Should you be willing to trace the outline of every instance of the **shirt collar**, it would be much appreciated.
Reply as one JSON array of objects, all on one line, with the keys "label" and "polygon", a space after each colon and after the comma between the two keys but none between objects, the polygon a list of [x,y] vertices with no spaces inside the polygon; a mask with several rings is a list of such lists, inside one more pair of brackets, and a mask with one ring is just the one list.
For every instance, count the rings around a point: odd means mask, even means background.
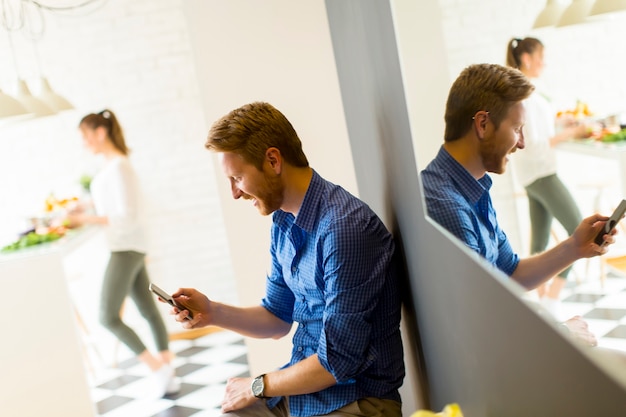
[{"label": "shirt collar", "polygon": [[465,195],[468,200],[474,204],[478,202],[483,195],[489,191],[492,185],[492,180],[488,174],[477,180],[457,161],[450,155],[446,149],[442,146],[437,157],[442,163],[445,168],[447,168],[448,174],[453,181],[459,184],[460,192]]},{"label": "shirt collar", "polygon": [[318,210],[317,209],[322,200],[322,196],[324,189],[324,182],[314,169],[313,174],[308,188],[295,221],[295,224],[299,227],[308,232],[313,231],[315,224]]},{"label": "shirt collar", "polygon": [[322,196],[324,191],[324,181],[313,169],[313,174],[301,205],[297,216],[294,222],[294,215],[279,209],[273,213],[273,219],[274,223],[283,227],[281,228],[287,228],[294,224],[300,228],[308,232],[313,231],[315,225],[317,213],[317,209],[322,200]]}]

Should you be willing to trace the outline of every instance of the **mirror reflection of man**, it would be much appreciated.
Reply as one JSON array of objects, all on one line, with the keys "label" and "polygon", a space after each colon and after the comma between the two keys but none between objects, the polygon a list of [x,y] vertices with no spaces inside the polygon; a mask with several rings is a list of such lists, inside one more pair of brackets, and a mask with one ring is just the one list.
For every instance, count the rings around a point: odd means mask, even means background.
[{"label": "mirror reflection of man", "polygon": [[[524,113],[523,100],[529,96],[534,88],[527,78],[518,70],[494,64],[480,64],[470,66],[463,70],[450,89],[446,107],[445,120],[446,124],[444,142],[436,157],[421,173],[428,215],[499,269],[528,290],[532,289],[554,276],[577,260],[604,254],[614,241],[613,233],[603,235],[604,245],[599,245],[593,240],[609,218],[596,214],[583,220],[572,235],[553,248],[537,255],[522,259],[514,252],[504,232],[499,225],[489,192],[493,182],[488,173],[503,174],[511,154],[524,148],[522,128],[524,124]],[[597,341],[581,317],[575,316],[564,323],[575,338],[595,347]]]}]

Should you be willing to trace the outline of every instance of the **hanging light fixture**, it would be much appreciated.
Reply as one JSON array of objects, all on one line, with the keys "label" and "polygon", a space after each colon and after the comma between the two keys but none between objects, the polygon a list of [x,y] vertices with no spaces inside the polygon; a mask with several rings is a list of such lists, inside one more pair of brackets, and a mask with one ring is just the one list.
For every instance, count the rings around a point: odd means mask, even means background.
[{"label": "hanging light fixture", "polygon": [[586,22],[589,14],[594,3],[594,0],[573,0],[569,7],[564,11],[559,21],[556,26],[560,27],[578,24]]},{"label": "hanging light fixture", "polygon": [[34,42],[41,38],[44,32],[44,20],[43,11],[62,13],[72,13],[79,9],[89,9],[94,10],[102,6],[108,0],[73,0],[73,5],[68,3],[57,5],[50,5],[34,0],[0,0],[1,9],[0,24],[8,32],[12,55],[17,74],[16,95],[12,97],[0,91],[0,119],[16,116],[20,114],[24,114],[36,117],[51,115],[60,111],[74,109],[71,103],[52,89],[47,79],[43,74],[38,54],[37,58],[39,69],[39,77],[40,87],[37,97],[33,95],[25,81],[20,77],[11,34],[15,32],[21,32]]},{"label": "hanging light fixture", "polygon": [[16,99],[6,94],[0,90],[0,118],[12,118],[18,116],[25,116],[29,114],[28,110]]},{"label": "hanging light fixture", "polygon": [[558,0],[547,0],[546,6],[544,8],[540,13],[533,24],[533,28],[539,28],[544,27],[555,26],[559,21],[563,13],[567,7],[567,4]]},{"label": "hanging light fixture", "polygon": [[56,113],[56,111],[39,99],[33,96],[25,81],[19,77],[19,72],[15,55],[15,50],[10,30],[8,33],[9,41],[18,78],[17,80],[16,93],[15,97],[26,109],[28,113],[32,113],[34,117],[40,117],[52,115]]},{"label": "hanging light fixture", "polygon": [[595,16],[609,13],[626,11],[626,0],[597,0],[593,6],[591,10],[590,15]]},{"label": "hanging light fixture", "polygon": [[16,97],[19,102],[29,111],[27,112],[33,113],[34,117],[40,117],[52,115],[57,112],[49,106],[44,102],[38,98],[32,95],[25,81],[21,79],[18,79],[17,88],[17,93]]},{"label": "hanging light fixture", "polygon": [[46,104],[54,110],[58,112],[66,110],[74,109],[74,106],[67,100],[52,90],[46,77],[41,76],[40,79],[40,91],[37,97]]}]

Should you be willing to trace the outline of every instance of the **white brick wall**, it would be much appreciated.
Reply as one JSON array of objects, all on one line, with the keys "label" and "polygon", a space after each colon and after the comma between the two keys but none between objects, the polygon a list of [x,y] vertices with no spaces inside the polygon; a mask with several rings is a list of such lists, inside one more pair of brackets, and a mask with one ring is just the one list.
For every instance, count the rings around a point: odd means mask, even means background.
[{"label": "white brick wall", "polygon": [[[0,243],[12,238],[12,233],[22,228],[24,216],[40,211],[47,193],[54,192],[62,197],[78,192],[77,181],[81,174],[95,172],[101,161],[84,150],[76,127],[82,115],[108,107],[116,112],[125,131],[133,163],[143,184],[147,202],[150,239],[149,268],[153,280],[172,290],[181,286],[199,287],[220,300],[236,302],[232,273],[215,181],[212,156],[203,147],[208,128],[203,118],[191,48],[180,1],[164,0],[109,0],[103,7],[87,15],[58,15],[45,13],[47,30],[38,47],[44,71],[54,89],[68,98],[78,109],[56,116],[0,127]],[[31,43],[18,34],[15,38],[20,75],[28,81],[35,81],[38,72]],[[0,35],[0,88],[10,93],[16,73],[11,61],[6,37]]]}]

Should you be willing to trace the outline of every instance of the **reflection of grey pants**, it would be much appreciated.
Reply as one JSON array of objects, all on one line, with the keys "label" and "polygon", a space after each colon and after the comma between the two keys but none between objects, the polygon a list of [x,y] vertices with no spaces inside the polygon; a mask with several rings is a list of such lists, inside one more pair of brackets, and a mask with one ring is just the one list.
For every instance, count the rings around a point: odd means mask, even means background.
[{"label": "reflection of grey pants", "polygon": [[[571,235],[582,220],[581,214],[572,196],[560,179],[554,174],[549,176],[538,179],[525,188],[528,196],[531,228],[531,254],[542,252],[545,250],[549,242],[552,221],[555,217],[570,235]],[[571,266],[559,273],[559,277],[566,278],[571,270]]]},{"label": "reflection of grey pants", "polygon": [[121,306],[128,295],[132,298],[142,316],[148,321],[152,331],[158,351],[168,350],[168,335],[162,318],[158,310],[153,296],[149,290],[149,281],[144,261],[145,255],[134,251],[125,251],[121,252],[112,252],[104,277],[102,286],[100,310],[100,322],[105,327],[136,354],[141,353],[147,349],[135,332],[122,321],[120,315]]},{"label": "reflection of grey pants", "polygon": [[[375,398],[365,398],[349,404],[333,412],[323,415],[326,417],[402,417],[401,404],[391,400],[386,400]],[[289,410],[287,397],[282,400],[275,408],[270,410],[262,400],[251,406],[244,409],[222,415],[222,417],[291,417]]]}]

